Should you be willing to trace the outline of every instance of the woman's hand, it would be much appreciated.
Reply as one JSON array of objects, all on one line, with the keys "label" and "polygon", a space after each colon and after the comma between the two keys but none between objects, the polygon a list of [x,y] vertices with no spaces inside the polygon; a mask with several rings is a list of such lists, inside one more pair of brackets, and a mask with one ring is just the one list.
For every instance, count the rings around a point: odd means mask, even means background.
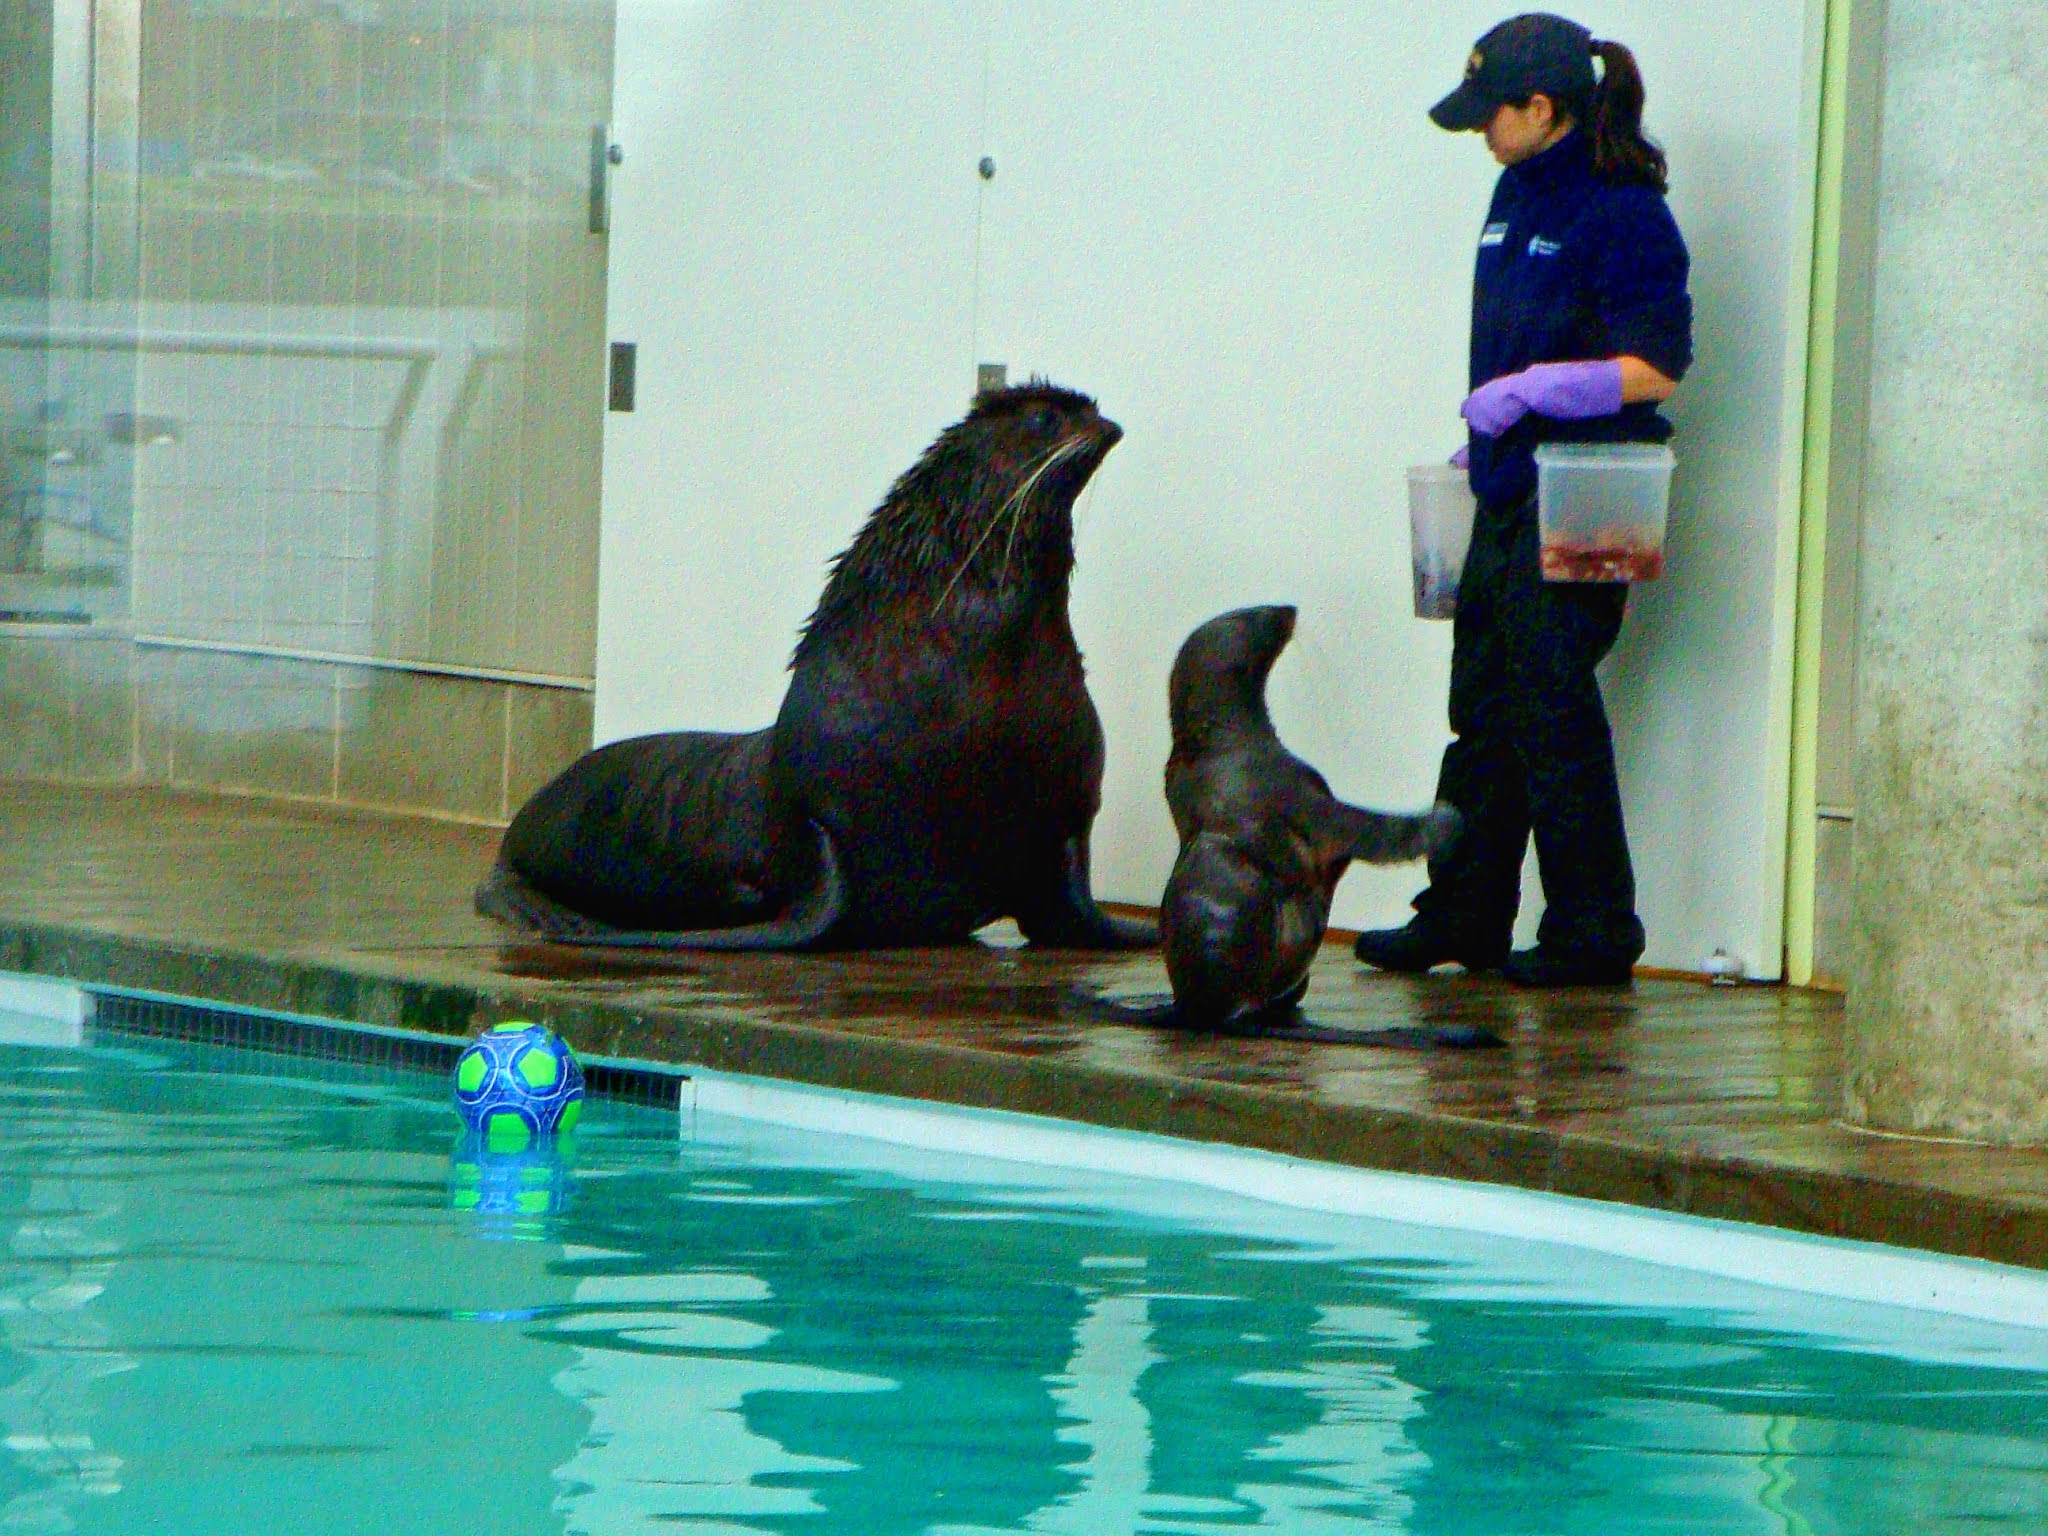
[{"label": "woman's hand", "polygon": [[1625,404],[1644,402],[1661,403],[1671,398],[1677,387],[1676,381],[1642,359],[1631,355],[1623,355],[1617,359],[1622,371],[1622,397]]}]

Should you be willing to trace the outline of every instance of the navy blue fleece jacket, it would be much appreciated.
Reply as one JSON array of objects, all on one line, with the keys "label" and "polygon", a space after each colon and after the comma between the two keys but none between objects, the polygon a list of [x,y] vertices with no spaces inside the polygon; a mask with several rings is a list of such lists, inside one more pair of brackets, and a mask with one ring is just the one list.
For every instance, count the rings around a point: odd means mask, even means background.
[{"label": "navy blue fleece jacket", "polygon": [[[1596,173],[1587,134],[1576,131],[1551,148],[1504,171],[1495,190],[1476,260],[1469,384],[1474,388],[1537,363],[1636,356],[1676,380],[1692,362],[1692,305],[1687,290],[1689,255],[1663,195],[1648,186],[1610,182]],[[1672,429],[1653,404],[1637,403],[1610,417],[1563,422],[1531,414],[1499,438],[1471,435],[1471,486],[1482,504],[1518,503],[1535,490],[1534,447],[1544,441],[1667,441]]]}]

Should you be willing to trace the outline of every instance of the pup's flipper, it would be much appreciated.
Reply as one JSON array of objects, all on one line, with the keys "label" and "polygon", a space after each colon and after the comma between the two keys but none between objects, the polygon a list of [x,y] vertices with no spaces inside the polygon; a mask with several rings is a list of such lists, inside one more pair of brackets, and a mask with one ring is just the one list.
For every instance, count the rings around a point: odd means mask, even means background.
[{"label": "pup's flipper", "polygon": [[1489,1049],[1505,1047],[1506,1042],[1491,1030],[1469,1025],[1338,1028],[1317,1024],[1301,1015],[1294,999],[1218,1028],[1192,1024],[1177,1008],[1171,996],[1152,994],[1129,998],[1105,998],[1087,986],[1078,985],[1070,989],[1066,1000],[1075,1014],[1096,1021],[1261,1039],[1404,1049]]},{"label": "pup's flipper", "polygon": [[1172,996],[1166,994],[1150,994],[1126,998],[1108,998],[1083,984],[1070,987],[1063,1000],[1063,1012],[1089,1021],[1164,1028],[1186,1028]]},{"label": "pup's flipper", "polygon": [[687,951],[769,951],[803,949],[820,945],[845,913],[846,888],[831,837],[822,826],[813,825],[818,845],[818,862],[812,883],[781,915],[760,923],[721,929],[632,931],[610,928],[558,904],[502,865],[496,866],[475,894],[478,912],[528,928],[537,939],[573,947]]}]

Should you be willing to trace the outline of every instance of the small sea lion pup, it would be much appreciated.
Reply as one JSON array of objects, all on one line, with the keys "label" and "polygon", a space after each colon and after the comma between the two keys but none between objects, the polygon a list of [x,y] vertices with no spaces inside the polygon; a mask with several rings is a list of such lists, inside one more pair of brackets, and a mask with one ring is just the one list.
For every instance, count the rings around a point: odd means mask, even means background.
[{"label": "small sea lion pup", "polygon": [[673,733],[619,741],[585,755],[534,796],[508,827],[496,867],[477,892],[477,909],[560,943],[666,949],[769,949],[919,945],[960,941],[991,920],[1010,915],[1034,943],[1108,949],[1155,942],[1152,929],[1102,913],[1089,891],[1089,833],[1100,802],[1104,742],[1068,617],[1075,499],[1122,434],[1086,396],[1038,381],[983,396],[902,475],[837,560],[793,655],[790,685],[773,727],[747,734]]},{"label": "small sea lion pup", "polygon": [[1166,795],[1181,844],[1162,902],[1161,936],[1179,1024],[1189,1027],[1246,1031],[1286,1020],[1306,990],[1308,972],[1325,932],[1334,890],[1350,861],[1397,862],[1432,854],[1455,838],[1460,818],[1446,805],[1418,815],[1383,814],[1336,800],[1320,773],[1288,752],[1276,735],[1264,700],[1268,673],[1295,630],[1294,606],[1236,609],[1195,629],[1178,653],[1170,679],[1172,749],[1165,772]]}]

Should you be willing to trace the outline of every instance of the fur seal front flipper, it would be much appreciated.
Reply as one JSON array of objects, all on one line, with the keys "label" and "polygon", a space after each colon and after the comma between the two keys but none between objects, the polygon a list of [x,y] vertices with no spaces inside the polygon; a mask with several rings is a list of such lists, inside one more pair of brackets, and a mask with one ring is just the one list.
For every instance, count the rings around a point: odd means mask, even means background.
[{"label": "fur seal front flipper", "polygon": [[1173,746],[1166,770],[1166,793],[1182,844],[1162,902],[1161,925],[1166,965],[1183,1026],[1238,1031],[1290,1016],[1322,940],[1337,883],[1352,860],[1386,863],[1421,857],[1449,844],[1460,821],[1447,805],[1418,815],[1394,815],[1350,806],[1334,798],[1321,774],[1286,751],[1273,729],[1265,702],[1266,676],[1295,629],[1295,608],[1276,606],[1238,610],[1204,623],[1182,645],[1169,680]]},{"label": "fur seal front flipper", "polygon": [[[788,690],[772,728],[747,734],[677,733],[617,742],[586,755],[528,801],[506,832],[497,869],[478,892],[479,909],[529,931],[612,948],[870,947],[964,942],[975,929],[1009,915],[1035,944],[1112,949],[1155,942],[1149,928],[1104,914],[1089,892],[1088,837],[1100,804],[1104,741],[1068,616],[1075,499],[1122,435],[1086,396],[1038,382],[984,395],[904,473],[837,560],[794,653]],[[823,906],[820,853],[807,827],[822,828],[841,883],[836,907]]]},{"label": "fur seal front flipper", "polygon": [[1088,850],[1085,838],[1072,838],[1060,849],[1061,871],[1057,885],[1046,888],[1055,899],[1035,902],[1017,913],[1020,931],[1035,944],[1058,948],[1108,949],[1149,947],[1159,942],[1158,925],[1153,922],[1114,915],[1103,911],[1092,899]]}]

